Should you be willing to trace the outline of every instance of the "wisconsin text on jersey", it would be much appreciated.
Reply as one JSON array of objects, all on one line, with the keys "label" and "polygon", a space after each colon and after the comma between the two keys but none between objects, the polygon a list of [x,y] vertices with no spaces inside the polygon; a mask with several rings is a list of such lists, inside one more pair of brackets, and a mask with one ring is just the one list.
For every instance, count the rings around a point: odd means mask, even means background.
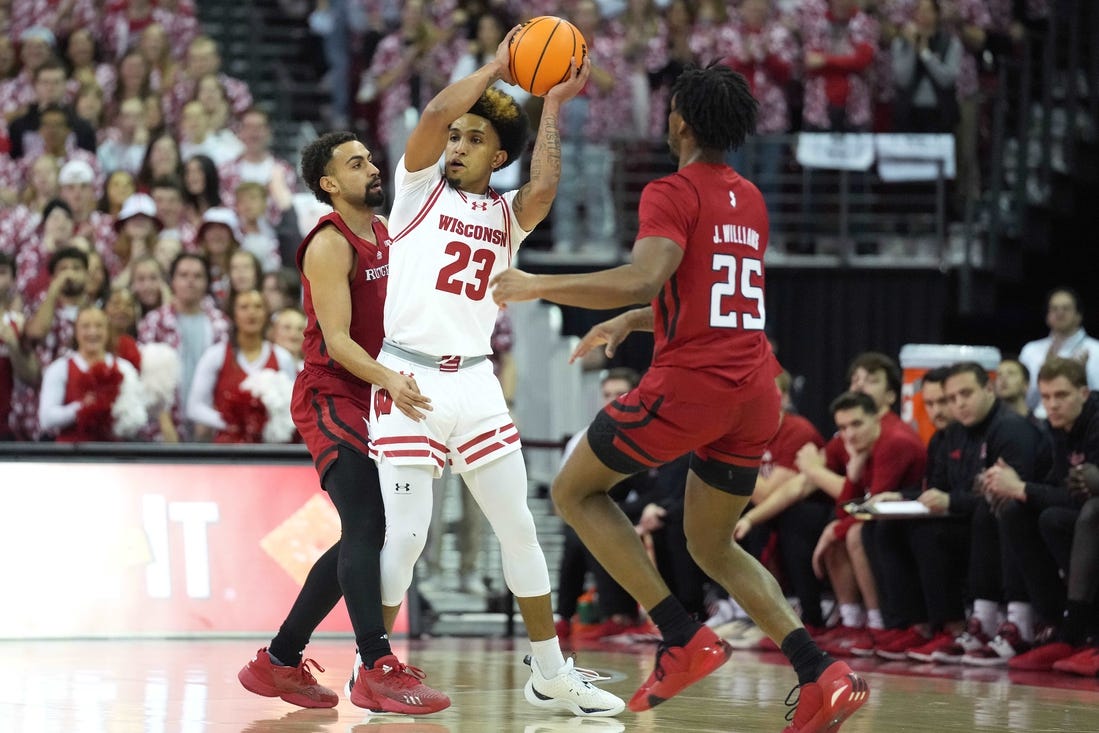
[{"label": "wisconsin text on jersey", "polygon": [[503,230],[484,226],[479,224],[470,224],[453,217],[441,214],[439,218],[439,229],[471,239],[505,247],[505,234]]},{"label": "wisconsin text on jersey", "polygon": [[718,244],[725,243],[746,245],[758,250],[760,246],[760,234],[755,229],[742,225],[730,224],[714,225],[713,243]]}]

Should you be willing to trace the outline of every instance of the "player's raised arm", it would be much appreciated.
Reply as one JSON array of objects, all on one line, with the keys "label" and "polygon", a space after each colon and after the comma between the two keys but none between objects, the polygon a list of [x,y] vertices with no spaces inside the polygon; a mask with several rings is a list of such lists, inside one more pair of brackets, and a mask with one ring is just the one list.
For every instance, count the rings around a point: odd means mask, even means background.
[{"label": "player's raised arm", "polygon": [[425,169],[437,163],[446,146],[449,127],[451,123],[470,110],[488,87],[498,80],[513,83],[509,70],[509,45],[512,37],[520,26],[511,29],[498,46],[495,58],[471,74],[449,85],[438,93],[425,107],[416,126],[407,141],[405,152],[405,169],[411,172]]},{"label": "player's raised arm", "polygon": [[590,58],[586,55],[578,69],[574,66],[575,72],[566,80],[556,85],[546,93],[530,166],[530,180],[518,191],[513,204],[514,212],[523,229],[530,231],[547,216],[556,194],[561,172],[561,141],[559,129],[560,107],[581,91],[586,83],[591,72]]}]

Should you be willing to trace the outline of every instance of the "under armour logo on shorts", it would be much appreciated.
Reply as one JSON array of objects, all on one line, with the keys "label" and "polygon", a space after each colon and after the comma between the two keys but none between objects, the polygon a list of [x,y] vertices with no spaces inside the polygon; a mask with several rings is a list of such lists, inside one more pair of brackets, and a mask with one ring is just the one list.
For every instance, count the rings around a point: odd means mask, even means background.
[{"label": "under armour logo on shorts", "polygon": [[398,482],[395,485],[395,492],[399,493],[406,492],[410,492],[411,490],[410,483],[406,483],[402,484]]},{"label": "under armour logo on shorts", "polygon": [[472,210],[477,211],[477,210],[486,211],[488,206],[488,202],[484,201],[472,201]]}]

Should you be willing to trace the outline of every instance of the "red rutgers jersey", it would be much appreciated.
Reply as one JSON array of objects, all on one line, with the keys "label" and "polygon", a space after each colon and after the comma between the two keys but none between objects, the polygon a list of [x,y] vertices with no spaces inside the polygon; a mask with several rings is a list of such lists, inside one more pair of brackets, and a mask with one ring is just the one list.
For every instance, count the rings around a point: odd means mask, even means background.
[{"label": "red rutgers jersey", "polygon": [[670,366],[708,372],[740,383],[762,367],[777,375],[779,368],[765,335],[764,256],[768,241],[768,215],[757,187],[724,164],[698,163],[690,164],[675,173],[645,185],[640,202],[638,239],[655,236],[670,239],[685,251],[680,265],[653,302],[655,346],[652,367]]},{"label": "red rutgers jersey", "polygon": [[307,323],[304,335],[303,352],[305,364],[336,372],[346,372],[341,366],[330,358],[314,311],[309,280],[304,276],[303,262],[306,249],[318,231],[329,224],[334,225],[353,247],[356,255],[355,269],[350,284],[351,308],[350,337],[373,357],[377,357],[381,347],[383,335],[383,312],[389,268],[389,233],[380,219],[375,217],[372,223],[373,231],[378,244],[372,244],[352,232],[337,212],[333,212],[321,218],[299,247],[296,259],[298,267],[301,272]]},{"label": "red rutgers jersey", "polygon": [[761,462],[760,475],[766,478],[770,476],[775,466],[797,471],[796,462],[797,453],[806,443],[811,443],[819,448],[824,446],[825,442],[816,427],[808,420],[800,415],[785,412],[777,432],[769,444]]}]

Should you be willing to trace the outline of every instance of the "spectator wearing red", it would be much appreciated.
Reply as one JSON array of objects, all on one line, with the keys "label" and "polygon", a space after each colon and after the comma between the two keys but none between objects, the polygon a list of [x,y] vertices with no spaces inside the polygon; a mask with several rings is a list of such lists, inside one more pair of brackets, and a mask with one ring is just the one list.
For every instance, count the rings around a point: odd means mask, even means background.
[{"label": "spectator wearing red", "polygon": [[241,115],[238,136],[245,150],[237,157],[219,168],[219,174],[222,200],[233,203],[238,186],[246,181],[261,184],[267,190],[267,201],[266,216],[272,225],[277,225],[285,212],[291,208],[293,194],[297,188],[298,177],[294,168],[290,163],[273,155],[270,150],[272,137],[268,114],[257,108],[250,108]]},{"label": "spectator wearing red", "polygon": [[28,31],[37,32],[47,31],[51,36],[50,47],[54,45],[52,38],[54,34],[64,37],[74,30],[84,27],[97,28],[98,3],[93,0],[71,0],[67,3],[61,3],[54,0],[12,0],[10,11],[11,24],[10,31],[13,37],[25,42],[28,36]]},{"label": "spectator wearing red", "polygon": [[75,230],[72,209],[61,199],[55,199],[48,203],[43,211],[39,225],[32,230],[27,238],[18,245],[15,259],[16,287],[24,302],[29,303],[37,302],[50,285],[51,277],[47,264],[51,256],[60,249],[73,245]]},{"label": "spectator wearing red", "polygon": [[870,82],[870,70],[877,48],[879,28],[876,22],[859,8],[858,0],[828,0],[808,6],[802,14],[800,31],[803,49],[804,82],[803,127],[808,130],[842,132],[869,131],[872,121]]},{"label": "spectator wearing red", "polygon": [[97,307],[82,308],[75,321],[75,350],[47,366],[43,373],[39,405],[39,418],[42,430],[55,433],[58,442],[114,441],[134,436],[147,421],[137,370],[130,362],[109,352],[110,330],[107,315]]},{"label": "spectator wearing red", "polygon": [[[30,303],[24,333],[24,344],[33,348],[38,364],[46,366],[68,354],[74,342],[74,326],[77,314],[89,301],[86,290],[88,255],[82,250],[71,246],[58,249],[49,258],[48,269],[51,279],[48,289],[38,300]],[[38,420],[39,386],[37,382],[17,383],[13,393],[11,424],[18,440],[37,440],[42,435]]]},{"label": "spectator wearing red", "polygon": [[103,254],[108,251],[115,238],[114,217],[98,210],[98,181],[96,168],[85,158],[68,159],[62,166],[58,177],[60,197],[71,209],[75,225],[75,234],[88,240],[97,251]]},{"label": "spectator wearing red", "polygon": [[24,320],[20,299],[16,291],[14,261],[6,254],[0,251],[0,441],[14,440],[14,433],[9,423],[15,379],[27,384],[37,383],[40,377],[39,365],[33,351],[25,346],[22,339]]},{"label": "spectator wearing red", "polygon": [[238,79],[228,76],[221,71],[221,61],[216,42],[208,36],[201,35],[193,39],[187,48],[185,65],[178,76],[165,107],[165,117],[172,126],[178,122],[183,106],[194,98],[198,81],[207,74],[216,74],[224,89],[233,113],[239,115],[253,105],[253,99],[246,83]]},{"label": "spectator wearing red", "polygon": [[[196,439],[225,443],[287,442],[293,435],[289,404],[293,382],[297,374],[297,365],[292,355],[284,349],[266,340],[264,336],[269,320],[262,294],[257,290],[238,292],[228,304],[233,320],[229,340],[210,347],[199,360],[187,405],[187,415],[196,425]],[[261,377],[267,384],[266,389],[247,383],[251,377]]]},{"label": "spectator wearing red", "polygon": [[26,112],[35,101],[34,78],[36,70],[53,58],[56,46],[56,39],[52,31],[42,26],[34,26],[12,36],[19,39],[18,47],[19,71],[16,75],[5,80],[0,87],[0,108],[6,121],[10,121]]},{"label": "spectator wearing red", "polygon": [[16,159],[5,156],[0,158],[0,196],[13,201],[18,192],[24,188],[28,182],[30,166],[40,153],[45,153],[68,163],[81,163],[92,170],[91,182],[94,187],[92,202],[93,210],[99,193],[102,189],[103,179],[95,154],[77,147],[71,135],[69,116],[65,110],[57,105],[44,108],[39,114],[37,132],[43,148],[33,156]]}]

